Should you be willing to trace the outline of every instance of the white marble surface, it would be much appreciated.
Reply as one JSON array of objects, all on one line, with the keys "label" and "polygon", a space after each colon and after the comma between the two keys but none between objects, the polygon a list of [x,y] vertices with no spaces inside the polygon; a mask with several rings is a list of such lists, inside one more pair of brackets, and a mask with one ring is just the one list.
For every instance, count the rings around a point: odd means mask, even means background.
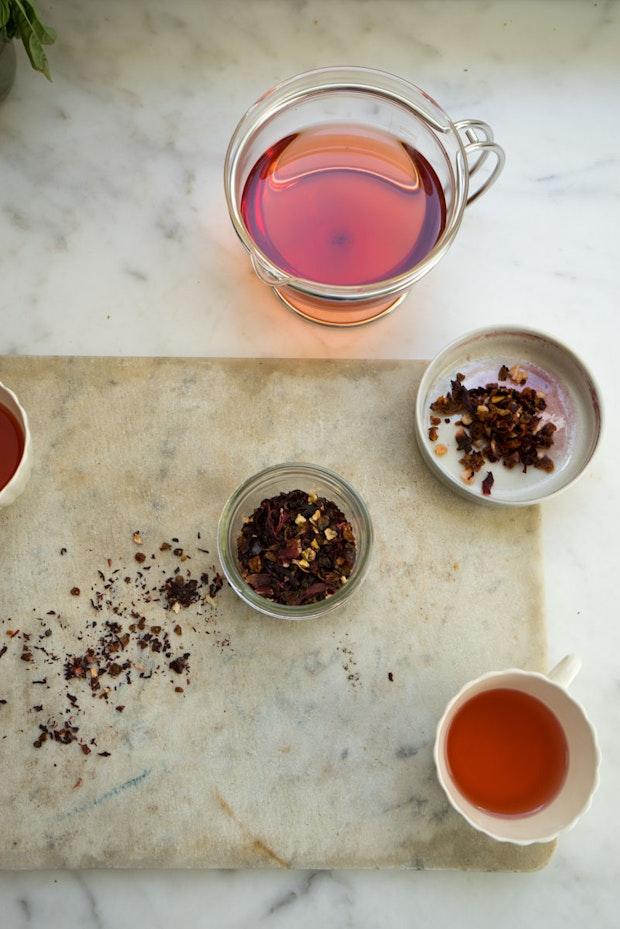
[{"label": "white marble surface", "polygon": [[[427,357],[468,328],[492,322],[522,321],[553,331],[580,349],[611,399],[616,361],[620,179],[619,75],[620,5],[607,2],[327,2],[198,2],[60,0],[40,4],[61,35],[50,55],[55,84],[30,73],[22,57],[16,86],[0,112],[0,353],[71,353]],[[450,254],[392,318],[350,333],[322,330],[287,314],[253,278],[225,214],[220,172],[228,136],[241,112],[262,89],[295,71],[336,62],[365,64],[395,71],[427,88],[455,118],[474,116],[490,121],[509,155],[505,174],[493,191],[472,209]],[[235,929],[263,926],[380,929],[418,925],[477,927],[539,925],[552,929],[589,923],[605,929],[617,924],[618,796],[620,676],[616,586],[619,443],[614,410],[608,401],[608,432],[599,457],[581,484],[544,508],[548,615],[552,657],[572,649],[584,657],[584,668],[574,687],[598,727],[604,756],[601,788],[587,817],[562,842],[549,868],[532,876],[438,873],[50,873],[0,875],[0,924],[7,929],[209,927]]]}]

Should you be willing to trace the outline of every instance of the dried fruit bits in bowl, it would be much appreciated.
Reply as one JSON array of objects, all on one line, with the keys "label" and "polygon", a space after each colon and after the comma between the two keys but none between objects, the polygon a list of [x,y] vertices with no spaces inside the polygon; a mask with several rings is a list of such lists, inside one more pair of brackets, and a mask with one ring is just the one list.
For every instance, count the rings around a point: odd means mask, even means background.
[{"label": "dried fruit bits in bowl", "polygon": [[243,578],[257,593],[278,603],[294,606],[318,602],[336,593],[349,579],[356,560],[356,544],[352,526],[335,503],[314,493],[295,489],[264,500],[244,522],[237,544],[237,552]]},{"label": "dried fruit bits in bowl", "polygon": [[363,581],[368,568],[372,544],[372,528],[366,506],[359,494],[342,478],[324,467],[302,464],[286,464],[268,468],[246,481],[230,498],[223,511],[218,532],[218,548],[223,569],[231,586],[244,601],[258,611],[275,618],[298,619],[315,618],[333,610],[347,601]]},{"label": "dried fruit bits in bowl", "polygon": [[416,402],[416,436],[423,459],[440,481],[475,502],[498,506],[529,506],[558,493],[574,482],[590,462],[598,445],[602,424],[601,400],[595,381],[581,360],[567,347],[547,334],[514,326],[477,330],[448,345],[430,364],[421,381]]}]

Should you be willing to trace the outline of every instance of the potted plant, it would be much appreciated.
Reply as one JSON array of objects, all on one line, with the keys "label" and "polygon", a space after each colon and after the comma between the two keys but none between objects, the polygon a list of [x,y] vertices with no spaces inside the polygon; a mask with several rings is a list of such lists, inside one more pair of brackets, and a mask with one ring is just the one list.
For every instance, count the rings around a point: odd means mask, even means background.
[{"label": "potted plant", "polygon": [[7,95],[14,81],[16,66],[16,56],[13,39],[17,37],[21,38],[33,68],[42,73],[51,81],[51,76],[47,59],[43,46],[52,44],[56,37],[54,30],[42,24],[35,6],[28,0],[0,0],[0,101]]}]

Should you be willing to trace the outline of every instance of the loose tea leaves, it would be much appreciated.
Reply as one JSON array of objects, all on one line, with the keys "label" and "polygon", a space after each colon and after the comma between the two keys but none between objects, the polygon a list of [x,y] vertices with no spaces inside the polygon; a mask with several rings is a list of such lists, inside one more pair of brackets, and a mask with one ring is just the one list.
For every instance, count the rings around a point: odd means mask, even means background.
[{"label": "loose tea leaves", "polygon": [[201,592],[198,579],[193,578],[189,579],[180,574],[168,578],[160,589],[162,595],[167,608],[176,612],[175,605],[186,608],[192,604],[198,602],[201,598]]},{"label": "loose tea leaves", "polygon": [[[460,414],[461,418],[456,421],[455,438],[458,450],[464,453],[458,462],[464,467],[463,479],[468,483],[473,482],[475,474],[482,469],[486,461],[493,463],[501,462],[508,470],[520,465],[524,473],[530,466],[548,472],[554,471],[554,463],[545,451],[553,445],[556,426],[552,421],[543,422],[543,414],[547,406],[545,394],[530,387],[509,387],[497,383],[509,379],[516,385],[524,385],[529,375],[518,365],[509,367],[502,365],[498,373],[498,381],[469,389],[464,386],[465,375],[457,373],[447,394],[439,397],[430,406],[431,411],[442,416]],[[482,484],[482,493],[489,496],[495,479],[489,471]],[[436,446],[435,451],[440,455],[442,446]],[[437,416],[430,419],[434,427]]]},{"label": "loose tea leaves", "polygon": [[[109,757],[111,752],[90,749],[97,741],[84,733],[94,725],[89,710],[91,700],[106,703],[117,713],[131,714],[132,689],[135,683],[163,677],[178,695],[190,687],[190,648],[195,647],[197,634],[204,633],[220,651],[232,648],[230,640],[217,626],[215,598],[224,585],[213,564],[196,579],[184,562],[191,557],[185,548],[176,555],[170,542],[161,542],[159,551],[166,554],[160,558],[155,551],[123,551],[117,560],[121,566],[112,569],[113,560],[104,553],[93,585],[69,588],[72,597],[85,596],[80,616],[67,623],[58,609],[33,609],[33,621],[26,627],[16,628],[9,617],[0,617],[0,629],[10,622],[13,628],[3,629],[9,644],[0,644],[0,657],[5,665],[9,659],[8,648],[28,676],[40,674],[42,666],[50,671],[50,675],[29,681],[43,688],[44,701],[31,706],[28,712],[42,714],[43,722],[36,721],[36,738],[32,744],[39,750],[44,744],[75,745],[85,755]],[[144,547],[148,540],[137,529],[130,535],[134,545]],[[175,612],[185,610],[184,629],[167,611]],[[68,636],[59,642],[56,634],[66,632],[73,628],[72,645]],[[126,574],[128,558],[139,562],[132,572]],[[136,696],[141,694],[142,682]]]},{"label": "loose tea leaves", "polygon": [[337,505],[323,497],[297,489],[262,501],[259,506],[245,521],[237,542],[237,553],[243,578],[259,595],[285,605],[296,606],[319,602],[332,595],[348,581],[356,561],[356,544],[352,527]]}]

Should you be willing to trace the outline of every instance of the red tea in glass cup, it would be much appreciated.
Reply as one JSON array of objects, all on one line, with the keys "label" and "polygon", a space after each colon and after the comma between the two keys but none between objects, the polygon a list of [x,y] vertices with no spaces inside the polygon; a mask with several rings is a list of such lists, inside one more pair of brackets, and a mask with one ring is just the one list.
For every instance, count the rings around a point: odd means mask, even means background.
[{"label": "red tea in glass cup", "polygon": [[[368,69],[343,67],[318,70],[297,76],[271,89],[245,114],[234,133],[225,160],[225,188],[230,215],[238,235],[249,252],[256,272],[295,312],[323,324],[343,326],[361,324],[389,312],[405,297],[411,286],[440,260],[458,231],[465,206],[488,188],[502,170],[504,155],[487,124],[470,119],[453,124],[440,107],[419,88],[392,75]],[[497,157],[494,170],[472,194],[468,181],[491,152]]]},{"label": "red tea in glass cup", "polygon": [[329,124],[316,126],[288,136],[267,151],[253,167],[245,183],[241,201],[242,220],[257,246],[280,268],[294,276],[328,284],[357,286],[393,278],[424,258],[435,245],[445,226],[445,201],[442,186],[433,168],[419,152],[387,133],[362,126]]}]

